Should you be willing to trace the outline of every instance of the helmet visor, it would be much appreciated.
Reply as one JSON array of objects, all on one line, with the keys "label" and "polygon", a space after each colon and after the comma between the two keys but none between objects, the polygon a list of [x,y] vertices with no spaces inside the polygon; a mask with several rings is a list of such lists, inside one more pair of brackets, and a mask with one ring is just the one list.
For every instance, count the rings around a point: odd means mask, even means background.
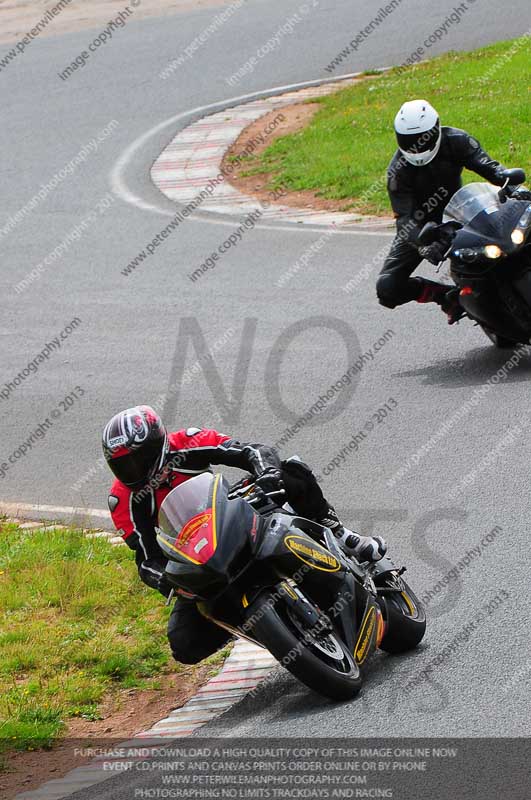
[{"label": "helmet visor", "polygon": [[139,486],[147,482],[155,473],[159,467],[162,457],[164,449],[164,439],[162,438],[154,442],[147,442],[140,448],[136,451],[111,459],[109,465],[116,477],[124,484],[130,487]]},{"label": "helmet visor", "polygon": [[402,151],[410,153],[419,154],[425,153],[434,150],[438,142],[441,132],[439,121],[429,130],[421,133],[417,132],[409,134],[397,133],[397,139],[399,147]]}]

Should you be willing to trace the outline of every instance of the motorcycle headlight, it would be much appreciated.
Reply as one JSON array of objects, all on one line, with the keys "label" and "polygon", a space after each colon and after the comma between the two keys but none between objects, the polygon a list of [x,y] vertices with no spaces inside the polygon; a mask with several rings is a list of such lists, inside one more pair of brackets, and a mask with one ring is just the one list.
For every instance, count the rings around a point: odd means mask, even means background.
[{"label": "motorcycle headlight", "polygon": [[455,258],[467,263],[471,263],[485,257],[492,259],[497,259],[506,255],[497,245],[492,244],[477,248],[463,248],[455,250],[451,255]]},{"label": "motorcycle headlight", "polygon": [[527,234],[531,228],[531,205],[526,208],[511,235],[511,239],[514,244],[518,246],[524,243]]},{"label": "motorcycle headlight", "polygon": [[460,249],[456,249],[451,255],[459,260],[467,263],[471,263],[475,261],[483,255],[483,248],[464,248]]},{"label": "motorcycle headlight", "polygon": [[486,245],[484,248],[484,254],[490,259],[495,259],[499,258],[503,255],[503,251],[496,245]]}]

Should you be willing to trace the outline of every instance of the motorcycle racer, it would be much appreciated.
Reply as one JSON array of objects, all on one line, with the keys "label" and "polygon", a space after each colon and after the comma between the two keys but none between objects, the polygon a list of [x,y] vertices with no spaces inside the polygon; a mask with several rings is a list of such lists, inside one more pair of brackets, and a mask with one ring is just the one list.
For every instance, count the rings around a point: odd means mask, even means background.
[{"label": "motorcycle racer", "polygon": [[455,323],[463,314],[453,289],[444,284],[411,275],[424,259],[436,265],[443,261],[447,246],[439,241],[424,247],[418,245],[417,238],[423,226],[430,221],[441,223],[445,206],[461,185],[461,175],[464,168],[471,170],[495,185],[502,186],[506,179],[506,169],[498,162],[491,158],[476,139],[465,131],[457,128],[441,126],[438,112],[424,99],[406,102],[397,113],[394,124],[398,148],[388,168],[387,179],[388,193],[396,221],[397,233],[377,281],[377,294],[380,304],[390,309],[411,301],[422,303],[435,302],[447,313],[449,325]]},{"label": "motorcycle racer", "polygon": [[[231,437],[211,429],[194,427],[173,432],[166,430],[159,415],[149,406],[139,405],[115,414],[104,428],[102,442],[105,459],[116,477],[107,499],[113,522],[126,543],[134,552],[140,578],[145,583],[168,597],[171,588],[163,576],[166,560],[156,540],[156,529],[160,505],[170,491],[188,479],[211,469],[212,465],[221,464],[246,470],[251,473],[256,486],[268,497],[284,496],[297,514],[314,520],[330,528],[347,554],[355,555],[360,561],[377,561],[385,554],[387,547],[382,537],[364,537],[344,527],[333,508],[326,500],[310,468],[297,459],[281,460],[276,450],[263,444],[242,443]],[[196,663],[222,646],[229,638],[228,634],[200,615],[193,598],[180,596],[175,603],[168,625],[168,636],[174,657],[182,663]]]}]

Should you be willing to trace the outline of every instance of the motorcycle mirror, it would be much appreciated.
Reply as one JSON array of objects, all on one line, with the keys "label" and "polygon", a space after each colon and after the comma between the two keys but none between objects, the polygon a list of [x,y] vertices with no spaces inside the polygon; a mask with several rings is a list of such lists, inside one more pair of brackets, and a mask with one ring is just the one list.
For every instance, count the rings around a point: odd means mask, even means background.
[{"label": "motorcycle mirror", "polygon": [[526,175],[523,169],[516,168],[504,171],[504,176],[507,180],[510,185],[514,186],[519,185],[524,183],[526,179]]},{"label": "motorcycle mirror", "polygon": [[419,243],[423,246],[427,246],[437,241],[439,232],[439,225],[432,221],[425,224],[418,235],[417,239]]},{"label": "motorcycle mirror", "polygon": [[518,186],[524,183],[526,179],[526,175],[523,169],[516,168],[516,169],[505,170],[503,174],[505,181],[498,194],[501,203],[504,204],[511,195],[510,191],[508,187]]},{"label": "motorcycle mirror", "polygon": [[464,227],[463,224],[453,220],[444,223],[439,226],[439,237],[451,240],[453,240],[458,231]]}]

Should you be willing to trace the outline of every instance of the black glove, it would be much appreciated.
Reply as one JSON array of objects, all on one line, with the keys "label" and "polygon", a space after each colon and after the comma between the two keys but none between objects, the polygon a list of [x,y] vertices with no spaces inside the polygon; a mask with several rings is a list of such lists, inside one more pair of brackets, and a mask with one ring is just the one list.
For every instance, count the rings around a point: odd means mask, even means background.
[{"label": "black glove", "polygon": [[139,575],[142,581],[151,588],[155,589],[161,593],[166,598],[171,594],[172,587],[164,575],[165,565],[153,559],[145,559],[141,564],[139,568]]},{"label": "black glove", "polygon": [[448,245],[445,245],[439,242],[435,242],[430,245],[419,248],[419,255],[431,263],[436,266],[445,259],[445,255],[448,249]]},{"label": "black glove", "polygon": [[278,497],[285,494],[284,485],[282,478],[282,470],[275,467],[269,467],[256,478],[255,481],[256,486],[261,490],[269,497],[273,496]]},{"label": "black glove", "polygon": [[158,583],[157,590],[167,599],[170,595],[174,587],[169,583],[165,575],[163,575]]},{"label": "black glove", "polygon": [[531,200],[531,190],[525,188],[521,186],[508,185],[505,191],[508,197],[520,200],[528,201]]}]

